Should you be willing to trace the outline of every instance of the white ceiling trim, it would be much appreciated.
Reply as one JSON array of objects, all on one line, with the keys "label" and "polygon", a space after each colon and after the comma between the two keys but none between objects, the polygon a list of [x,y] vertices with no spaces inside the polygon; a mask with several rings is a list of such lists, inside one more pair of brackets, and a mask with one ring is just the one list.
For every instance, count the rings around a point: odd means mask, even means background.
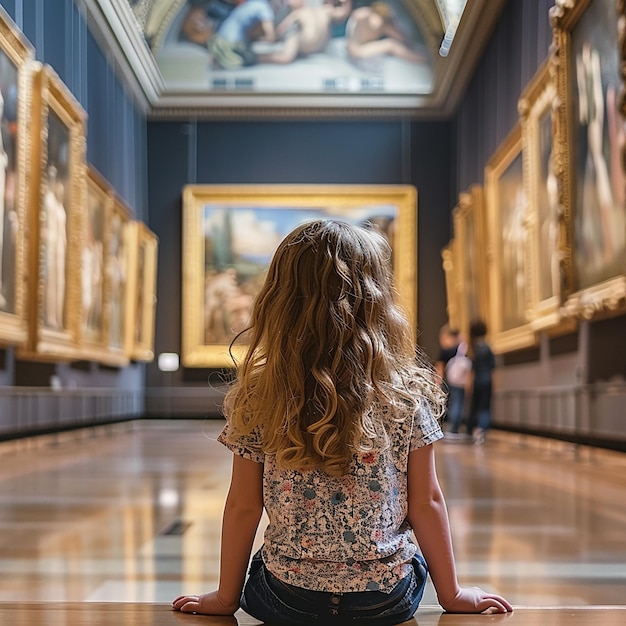
[{"label": "white ceiling trim", "polygon": [[92,33],[105,47],[105,52],[112,55],[123,74],[123,78],[140,102],[145,113],[158,103],[165,90],[165,85],[155,59],[150,52],[128,3],[124,0],[81,0],[87,11],[88,21],[92,28]]}]

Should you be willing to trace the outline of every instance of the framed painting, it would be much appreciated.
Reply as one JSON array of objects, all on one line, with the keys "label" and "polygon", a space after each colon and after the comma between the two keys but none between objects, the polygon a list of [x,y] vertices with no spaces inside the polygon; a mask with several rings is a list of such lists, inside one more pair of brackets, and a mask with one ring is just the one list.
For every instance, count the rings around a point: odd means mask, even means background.
[{"label": "framed painting", "polygon": [[444,272],[446,291],[447,309],[448,323],[452,329],[461,329],[460,304],[459,290],[460,282],[457,276],[458,274],[458,247],[454,238],[441,250],[442,262],[442,267]]},{"label": "framed painting", "polygon": [[626,309],[626,183],[623,161],[624,141],[626,134],[623,103],[620,99],[623,83],[624,45],[618,42],[618,22],[624,28],[625,12],[624,3],[613,0],[558,0],[550,12],[554,42],[552,60],[560,105],[556,110],[556,124],[555,151],[559,156],[560,203],[568,220],[574,278],[573,287],[566,302],[568,312],[587,318],[603,313],[616,313]]},{"label": "framed painting", "polygon": [[34,118],[31,131],[42,139],[32,163],[39,163],[39,168],[31,181],[34,189],[39,190],[32,195],[36,200],[31,210],[29,227],[30,267],[28,279],[29,297],[29,341],[26,350],[30,358],[49,360],[77,358],[81,331],[81,256],[83,241],[84,208],[86,204],[85,157],[86,113],[51,67],[43,66],[35,73],[34,80],[36,94],[33,100]]},{"label": "framed painting", "polygon": [[459,304],[459,322],[457,328],[463,332],[465,336],[469,337],[469,328],[472,320],[481,319],[489,325],[488,294],[488,281],[486,249],[486,223],[484,207],[484,194],[481,186],[475,185],[468,192],[460,194],[458,204],[453,213],[455,242],[458,249],[457,253]]},{"label": "framed painting", "polygon": [[127,332],[127,351],[131,359],[138,361],[151,361],[154,357],[154,341],[157,265],[157,254],[158,240],[155,234],[148,229],[146,225],[140,222],[134,221],[128,225],[129,264],[128,275],[128,286],[129,298]]},{"label": "framed painting", "polygon": [[123,365],[129,361],[128,329],[130,324],[131,308],[131,293],[129,288],[130,260],[132,256],[131,243],[131,211],[118,196],[113,195],[110,217],[108,221],[105,250],[106,293],[105,320],[105,332],[109,352]]},{"label": "framed painting", "polygon": [[112,189],[106,180],[92,167],[88,167],[86,181],[86,204],[83,225],[84,231],[82,240],[81,267],[81,358],[113,365],[121,364],[119,357],[109,350],[105,323],[108,291],[107,286],[108,276],[105,261],[105,253],[110,232],[113,209],[113,200]]},{"label": "framed painting", "polygon": [[29,132],[32,96],[32,74],[27,68],[33,64],[34,51],[5,11],[0,6],[0,343],[18,345],[26,342],[27,334],[24,277],[26,257],[25,240],[25,225],[27,200],[28,152],[32,138]]},{"label": "framed painting", "polygon": [[555,82],[548,61],[539,70],[522,93],[518,105],[522,125],[523,165],[528,188],[528,211],[527,220],[531,261],[529,291],[531,325],[536,331],[549,330],[554,334],[561,326],[564,331],[570,329],[572,323],[561,317],[561,305],[564,300],[566,287],[572,284],[571,267],[571,250],[567,233],[567,223],[559,199],[559,183],[553,137],[553,111],[558,105]]},{"label": "framed painting", "polygon": [[262,283],[265,271],[277,246],[284,236],[300,223],[319,218],[335,218],[354,224],[368,224],[377,229],[389,240],[393,251],[393,268],[401,302],[415,329],[417,305],[416,271],[417,247],[417,196],[415,188],[408,186],[239,185],[235,186],[187,186],[183,194],[183,311],[182,362],[185,367],[228,367],[234,365],[229,353],[229,345],[238,332],[245,328],[254,298]]},{"label": "framed painting", "polygon": [[521,126],[516,125],[486,165],[485,171],[488,232],[489,289],[491,306],[490,321],[490,337],[494,352],[502,353],[528,347],[536,343],[536,337],[529,323],[529,237],[527,219],[527,196],[523,172]]}]

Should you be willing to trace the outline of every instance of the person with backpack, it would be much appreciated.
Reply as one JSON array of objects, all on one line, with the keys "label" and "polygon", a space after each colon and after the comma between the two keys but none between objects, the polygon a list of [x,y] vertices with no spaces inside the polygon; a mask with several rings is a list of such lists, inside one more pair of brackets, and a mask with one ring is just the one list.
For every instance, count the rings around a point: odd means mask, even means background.
[{"label": "person with backpack", "polygon": [[486,341],[487,327],[483,319],[476,319],[470,325],[470,338],[473,369],[472,394],[470,414],[468,421],[468,431],[472,436],[474,443],[480,445],[484,443],[491,421],[491,407],[493,371],[495,367],[495,357],[489,345]]},{"label": "person with backpack", "polygon": [[447,324],[442,327],[440,334],[440,343],[441,349],[435,367],[448,391],[447,410],[447,420],[449,424],[448,435],[460,435],[459,429],[463,419],[465,400],[465,388],[469,380],[472,368],[472,362],[467,356],[468,347],[466,342],[462,340],[460,331],[452,328]]}]

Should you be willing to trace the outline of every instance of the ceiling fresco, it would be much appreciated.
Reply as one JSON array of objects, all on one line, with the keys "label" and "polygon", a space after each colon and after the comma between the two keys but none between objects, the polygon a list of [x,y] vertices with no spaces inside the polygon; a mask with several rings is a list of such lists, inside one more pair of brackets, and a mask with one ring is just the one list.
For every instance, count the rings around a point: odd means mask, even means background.
[{"label": "ceiling fresco", "polygon": [[[455,50],[469,11],[465,0],[93,0],[100,6],[123,48],[133,47],[141,62],[134,64],[139,81],[152,80],[153,108],[168,102],[177,107],[193,107],[240,104],[247,107],[295,105],[304,106],[406,107],[417,108],[441,102],[445,96],[451,70],[458,66],[463,55]],[[503,0],[491,0],[490,8],[499,7]],[[486,5],[487,0],[474,0],[470,5]]]}]

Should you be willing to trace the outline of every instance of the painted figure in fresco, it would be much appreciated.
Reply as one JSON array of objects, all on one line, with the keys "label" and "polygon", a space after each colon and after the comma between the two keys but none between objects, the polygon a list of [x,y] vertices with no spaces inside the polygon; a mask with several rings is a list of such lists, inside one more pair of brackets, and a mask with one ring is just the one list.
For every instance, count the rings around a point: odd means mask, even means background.
[{"label": "painted figure in fresco", "polygon": [[331,28],[333,24],[345,21],[348,17],[352,9],[352,0],[330,0],[318,6],[304,6],[304,0],[287,0],[288,6],[292,9],[285,19],[281,21],[276,30],[276,35],[284,43],[278,51],[257,55],[257,63],[290,63],[299,57],[304,57],[324,50],[331,38]]},{"label": "painted figure in fresco", "polygon": [[582,184],[582,204],[580,208],[580,251],[583,265],[588,266],[591,271],[600,270],[608,266],[623,253],[626,234],[623,204],[618,206],[614,197],[608,165],[604,153],[604,127],[605,105],[603,93],[599,52],[586,43],[576,60],[578,90],[579,124],[587,129],[587,151]]},{"label": "painted figure in fresco", "polygon": [[45,230],[43,239],[46,243],[46,260],[44,322],[52,328],[61,330],[64,326],[65,288],[67,237],[67,213],[64,205],[65,185],[58,177],[57,169],[54,165],[50,165],[47,174],[47,188],[43,201]]},{"label": "painted figure in fresco", "polygon": [[207,46],[214,33],[214,27],[204,8],[199,6],[194,6],[189,9],[181,28],[181,38],[201,46]]},{"label": "painted figure in fresco", "polygon": [[[7,170],[9,162],[8,155],[4,147],[4,143],[2,133],[0,133],[0,309],[5,307],[7,303],[5,297],[2,292],[3,283],[2,282],[4,244],[5,200],[6,187],[7,177]],[[2,118],[4,110],[4,99],[0,89],[0,119]]]},{"label": "painted figure in fresco", "polygon": [[377,57],[386,56],[394,56],[413,63],[422,63],[426,60],[424,54],[410,47],[405,36],[396,25],[392,11],[389,5],[384,2],[375,2],[370,6],[360,7],[352,12],[346,26],[347,49],[350,58],[357,63]]},{"label": "painted figure in fresco", "polygon": [[255,40],[271,42],[275,41],[276,37],[274,24],[275,14],[272,4],[267,0],[246,0],[234,8],[226,18],[210,41],[209,46],[215,66],[225,69],[236,69],[256,63],[256,56],[251,47],[250,31],[256,30]]}]

